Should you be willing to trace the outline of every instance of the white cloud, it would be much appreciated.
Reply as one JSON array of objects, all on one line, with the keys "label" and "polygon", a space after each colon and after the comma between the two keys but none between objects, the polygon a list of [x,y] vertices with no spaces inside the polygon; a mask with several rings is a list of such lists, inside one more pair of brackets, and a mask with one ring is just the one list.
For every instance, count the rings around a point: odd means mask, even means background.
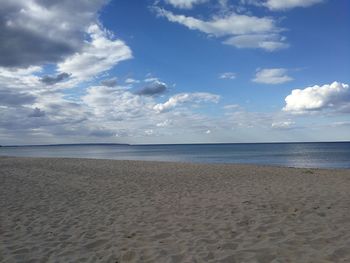
[{"label": "white cloud", "polygon": [[127,78],[125,81],[126,84],[131,84],[138,83],[141,81],[131,78]]},{"label": "white cloud", "polygon": [[189,9],[193,8],[194,5],[204,3],[208,1],[209,0],[164,0],[169,4],[177,8],[187,9]]},{"label": "white cloud", "polygon": [[[203,142],[211,140],[234,141],[261,141],[273,138],[288,139],[290,134],[288,130],[295,127],[291,121],[289,113],[273,113],[249,112],[237,105],[228,105],[224,106],[225,114],[213,116],[209,113],[201,114],[202,111],[193,110],[202,102],[218,102],[219,95],[204,93],[198,93],[178,94],[166,99],[163,104],[157,104],[158,99],[152,97],[138,96],[125,87],[90,86],[83,95],[77,95],[71,89],[59,90],[49,88],[41,82],[36,72],[32,70],[8,71],[3,70],[5,77],[0,75],[1,80],[6,81],[6,87],[1,86],[3,91],[13,91],[13,96],[6,104],[0,103],[0,139],[10,144],[15,143],[54,143],[91,142],[103,142],[107,140],[113,142],[138,143],[156,143]],[[277,137],[282,134],[281,129],[285,129],[285,137]],[[15,88],[7,85],[11,83],[17,83]],[[21,96],[32,96],[34,100]],[[338,126],[346,130],[347,126]],[[28,89],[25,82],[32,88]],[[0,100],[6,98],[0,95]]]},{"label": "white cloud", "polygon": [[0,67],[0,89],[8,89],[9,91],[34,92],[39,89],[43,89],[45,86],[40,80],[40,78],[33,74],[41,73],[42,68],[35,66],[36,67],[31,67],[24,69],[17,68],[13,69]]},{"label": "white cloud", "polygon": [[219,75],[219,79],[235,79],[236,77],[236,73],[232,72],[224,72],[226,73],[222,73]]},{"label": "white cloud", "polygon": [[182,15],[178,15],[164,9],[158,7],[154,7],[158,16],[165,17],[171,22],[178,23],[192,30],[197,30],[216,37],[228,37],[223,43],[240,48],[260,48],[269,51],[273,51],[279,49],[288,47],[288,45],[284,42],[286,39],[278,34],[283,30],[276,26],[275,22],[272,18],[266,17],[258,17],[232,13],[225,16],[214,16],[211,20],[206,21],[189,16]]},{"label": "white cloud", "polygon": [[233,13],[231,15],[223,17],[215,17],[209,21],[204,21],[193,17],[182,15],[176,15],[169,11],[160,8],[156,8],[157,14],[160,16],[166,17],[169,21],[178,23],[183,25],[193,30],[199,30],[205,33],[217,36],[221,36],[243,34],[247,34],[267,32],[272,30],[277,30],[274,20],[270,18],[261,18],[252,16],[242,15],[237,14]]},{"label": "white cloud", "polygon": [[77,53],[58,64],[58,70],[61,72],[71,73],[73,77],[86,80],[110,69],[122,61],[132,58],[132,53],[130,48],[122,41],[117,39],[113,39],[112,33],[106,30],[101,29],[99,25],[93,24],[86,30],[92,40],[85,43],[85,45],[81,52]]},{"label": "white cloud", "polygon": [[240,109],[240,105],[236,104],[227,104],[229,105],[225,105],[223,108],[223,109],[228,110],[239,110]]},{"label": "white cloud", "polygon": [[150,136],[154,134],[154,133],[153,129],[148,129],[144,131],[145,135]]},{"label": "white cloud", "polygon": [[144,82],[156,82],[160,81],[159,78],[155,77],[148,77],[144,79]]},{"label": "white cloud", "polygon": [[172,121],[168,119],[165,120],[156,124],[157,127],[166,127],[172,124]]},{"label": "white cloud", "polygon": [[[103,141],[107,138],[112,141],[119,142],[149,142],[155,138],[163,137],[167,140],[177,142],[190,134],[197,134],[212,128],[212,123],[207,116],[192,112],[192,107],[204,102],[216,102],[219,96],[206,93],[192,93],[188,96],[175,96],[174,105],[167,103],[161,108],[167,108],[172,110],[164,110],[161,114],[153,109],[157,104],[155,97],[151,96],[140,96],[132,92],[128,88],[115,85],[115,81],[108,82],[106,87],[101,85],[87,87],[84,95],[76,94],[73,88],[82,83],[78,81],[72,82],[58,83],[49,87],[41,81],[40,73],[41,67],[24,69],[10,69],[0,68],[0,133],[0,139],[5,139],[9,143],[25,143],[29,140],[33,143],[55,143]],[[195,135],[196,139],[201,140],[201,136]]]},{"label": "white cloud", "polygon": [[[157,99],[153,96],[140,96],[126,87],[119,87],[116,78],[107,79],[109,74],[101,74],[111,69],[121,61],[131,58],[132,54],[130,48],[122,41],[115,38],[112,33],[106,30],[96,22],[96,7],[82,24],[77,23],[76,29],[66,35],[57,33],[57,37],[62,38],[69,44],[77,42],[77,47],[68,52],[59,53],[58,57],[48,61],[56,63],[56,72],[47,71],[41,67],[13,68],[8,65],[26,66],[28,61],[5,62],[5,67],[0,67],[0,139],[5,139],[9,143],[34,143],[87,142],[105,140],[100,138],[107,137],[111,140],[121,140],[125,142],[142,142],[144,137],[148,139],[165,133],[168,139],[174,138],[173,134],[201,133],[212,128],[208,117],[194,112],[192,107],[204,102],[217,102],[219,96],[207,93],[191,93],[187,95],[176,95],[163,105],[157,104]],[[35,15],[35,19],[43,19],[41,29],[47,24],[55,22],[54,26],[65,26],[65,19],[45,19],[55,10],[68,8],[77,9],[82,0],[57,2],[44,0],[30,0],[21,2],[6,1],[11,4],[17,5],[36,3],[46,3]],[[140,89],[138,93],[150,95],[163,92],[167,86],[149,74],[144,84],[149,86]],[[79,11],[75,16],[70,13],[70,19],[79,22]],[[136,83],[140,81],[129,78],[124,81],[129,84]],[[81,35],[75,39],[68,39],[72,32]],[[85,82],[92,78],[96,78],[92,87]],[[45,56],[32,62],[36,63],[47,61]],[[49,32],[44,31],[54,38],[55,30]],[[161,109],[163,114],[158,114],[154,107]],[[33,30],[36,30],[37,23],[33,23]],[[28,26],[34,21],[28,18]],[[44,44],[52,44],[44,40]],[[80,87],[77,94],[76,87]],[[51,11],[46,12],[46,8]],[[85,91],[80,90],[85,87]]]},{"label": "white cloud", "polygon": [[257,70],[255,78],[253,80],[254,82],[266,84],[280,84],[288,82],[294,79],[287,75],[287,70],[283,68],[271,68],[269,69],[259,69]]},{"label": "white cloud", "polygon": [[271,33],[267,34],[258,34],[244,35],[234,36],[229,38],[222,43],[230,45],[237,47],[238,48],[260,48],[270,52],[281,49],[288,48],[290,44],[283,42],[287,39],[286,38],[279,35],[279,34],[274,33]]},{"label": "white cloud", "polygon": [[32,104],[36,101],[38,93],[42,92],[46,90],[46,85],[40,81],[39,77],[35,75],[41,72],[43,68],[35,66],[24,69],[17,68],[13,69],[0,67],[0,105],[15,106],[19,106],[24,104],[28,105]]},{"label": "white cloud", "polygon": [[216,103],[219,101],[220,97],[217,95],[209,93],[204,93],[198,92],[196,93],[183,93],[177,94],[169,98],[169,100],[164,103],[160,103],[155,105],[153,108],[156,112],[164,112],[169,110],[179,105],[186,103],[199,104],[197,103],[208,102]]},{"label": "white cloud", "polygon": [[271,10],[285,10],[294,8],[299,7],[307,7],[321,2],[324,0],[267,0],[263,5]]},{"label": "white cloud", "polygon": [[277,129],[288,129],[292,127],[296,123],[294,122],[289,120],[287,121],[273,122],[271,125],[272,128]]},{"label": "white cloud", "polygon": [[349,85],[337,82],[333,82],[332,84],[326,84],[322,86],[317,85],[303,89],[296,89],[292,90],[291,94],[285,98],[286,106],[282,109],[285,111],[295,113],[303,113],[315,111],[329,110],[349,112],[350,110],[350,92]]},{"label": "white cloud", "polygon": [[95,115],[102,118],[108,116],[109,119],[120,120],[129,119],[127,118],[138,116],[141,110],[148,110],[146,105],[149,100],[141,98],[141,97],[133,94],[125,89],[121,87],[94,86],[87,89],[87,93],[82,97],[82,101],[91,109],[93,110]]}]

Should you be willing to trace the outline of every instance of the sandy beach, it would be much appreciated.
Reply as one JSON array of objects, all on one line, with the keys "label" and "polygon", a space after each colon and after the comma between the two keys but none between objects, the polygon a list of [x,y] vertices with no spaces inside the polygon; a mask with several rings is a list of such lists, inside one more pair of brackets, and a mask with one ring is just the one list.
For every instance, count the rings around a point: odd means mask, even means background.
[{"label": "sandy beach", "polygon": [[275,262],[350,262],[350,170],[303,169],[247,165],[224,165],[78,159],[57,159],[0,157],[0,262],[194,262]]}]

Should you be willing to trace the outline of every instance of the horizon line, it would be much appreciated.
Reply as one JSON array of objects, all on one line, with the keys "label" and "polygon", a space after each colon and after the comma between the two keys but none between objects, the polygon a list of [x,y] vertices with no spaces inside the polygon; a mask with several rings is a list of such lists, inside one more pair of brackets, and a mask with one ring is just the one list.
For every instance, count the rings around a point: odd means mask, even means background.
[{"label": "horizon line", "polygon": [[87,145],[85,146],[109,145],[132,146],[160,146],[183,145],[219,145],[242,144],[289,144],[312,143],[350,143],[350,141],[289,141],[291,142],[285,141],[278,141],[276,142],[231,142],[203,143],[149,143],[141,144],[119,143],[70,143],[48,144],[35,144],[19,145],[21,144],[15,145],[1,145],[0,143],[0,147],[30,147],[51,146],[80,146]]}]

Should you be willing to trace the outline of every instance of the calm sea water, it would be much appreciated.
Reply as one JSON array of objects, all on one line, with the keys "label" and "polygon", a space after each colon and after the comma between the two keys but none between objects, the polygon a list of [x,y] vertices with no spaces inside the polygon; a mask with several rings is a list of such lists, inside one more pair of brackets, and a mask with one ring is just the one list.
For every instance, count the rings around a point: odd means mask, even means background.
[{"label": "calm sea water", "polygon": [[0,156],[6,156],[48,157],[66,157],[89,158],[106,159],[129,160],[166,161],[194,162],[205,163],[236,163],[274,165],[296,167],[333,168],[350,168],[350,142],[339,142],[335,143],[285,143],[241,144],[206,144],[164,145],[108,145],[104,144],[98,145],[69,145],[47,146],[34,146],[0,147]]}]

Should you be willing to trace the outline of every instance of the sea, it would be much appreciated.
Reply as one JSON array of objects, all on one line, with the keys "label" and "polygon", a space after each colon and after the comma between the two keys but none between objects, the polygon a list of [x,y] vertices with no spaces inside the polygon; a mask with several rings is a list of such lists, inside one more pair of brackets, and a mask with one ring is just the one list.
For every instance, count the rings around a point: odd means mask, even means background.
[{"label": "sea", "polygon": [[159,161],[202,163],[219,163],[268,165],[305,168],[350,168],[350,142],[311,142],[309,143],[243,143],[221,144],[198,144],[144,145],[102,144],[80,144],[58,145],[24,146],[4,146],[0,147],[0,156],[44,157],[88,158],[101,159],[130,160]]}]

